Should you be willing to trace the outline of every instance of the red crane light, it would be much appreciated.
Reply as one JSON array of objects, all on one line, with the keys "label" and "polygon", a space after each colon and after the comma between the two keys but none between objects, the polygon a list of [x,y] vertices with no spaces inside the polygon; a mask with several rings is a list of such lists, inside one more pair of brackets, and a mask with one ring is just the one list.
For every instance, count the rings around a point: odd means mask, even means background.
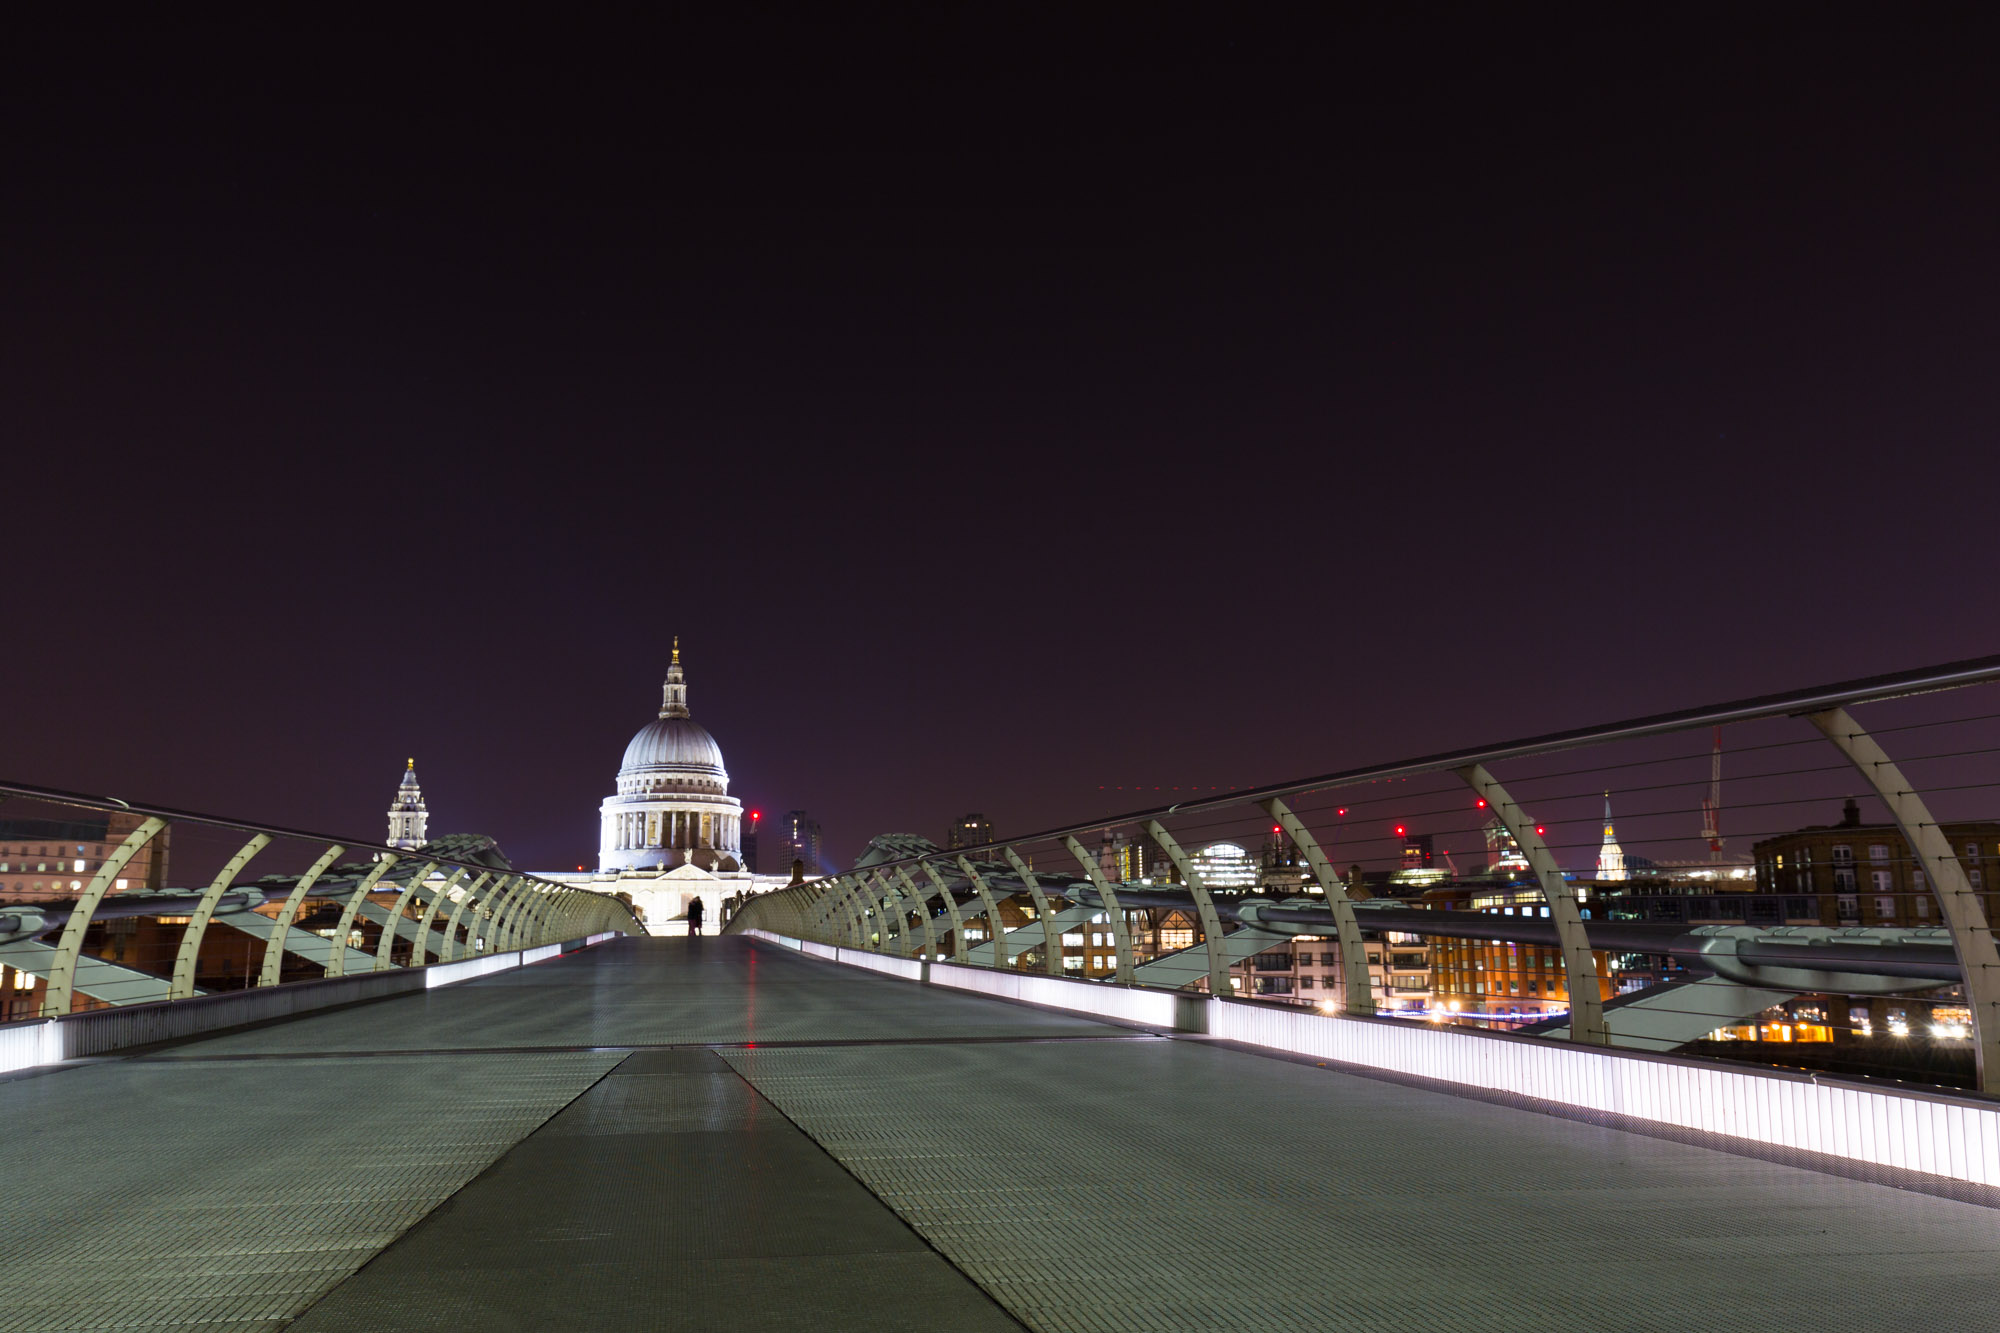
[{"label": "red crane light", "polygon": [[1547,831],[1546,827],[1538,824],[1535,828],[1536,836],[1545,836]]},{"label": "red crane light", "polygon": [[1406,835],[1406,827],[1402,824],[1396,824],[1395,829],[1396,835],[1400,837]]},{"label": "red crane light", "polygon": [[1275,834],[1282,832],[1281,827],[1277,825],[1273,825],[1271,832]]},{"label": "red crane light", "polygon": [[1337,815],[1344,816],[1348,813],[1347,807],[1341,807],[1337,809]]},{"label": "red crane light", "polygon": [[1481,809],[1487,809],[1488,803],[1484,797],[1476,799],[1476,808]]}]

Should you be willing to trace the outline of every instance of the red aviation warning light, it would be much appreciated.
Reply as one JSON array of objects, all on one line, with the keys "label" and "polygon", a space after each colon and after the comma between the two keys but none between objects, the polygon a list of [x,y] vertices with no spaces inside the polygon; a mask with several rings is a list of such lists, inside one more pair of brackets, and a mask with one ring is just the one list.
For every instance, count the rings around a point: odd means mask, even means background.
[{"label": "red aviation warning light", "polygon": [[1537,836],[1546,836],[1546,827],[1538,824],[1535,828],[1535,832]]},{"label": "red aviation warning light", "polygon": [[1476,808],[1483,810],[1489,807],[1486,799],[1482,797],[1476,800]]},{"label": "red aviation warning light", "polygon": [[1406,836],[1407,832],[1405,825],[1399,823],[1395,827],[1395,832],[1396,836],[1401,837]]},{"label": "red aviation warning light", "polygon": [[1347,807],[1339,807],[1337,810],[1337,816],[1345,816],[1348,812]]}]

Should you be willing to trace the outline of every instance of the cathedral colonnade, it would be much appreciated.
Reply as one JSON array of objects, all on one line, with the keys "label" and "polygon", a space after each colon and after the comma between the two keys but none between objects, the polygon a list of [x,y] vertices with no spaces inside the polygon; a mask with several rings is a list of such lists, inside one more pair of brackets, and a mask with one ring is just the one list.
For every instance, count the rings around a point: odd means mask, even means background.
[{"label": "cathedral colonnade", "polygon": [[740,816],[690,810],[660,809],[630,809],[610,815],[612,849],[620,851],[658,849],[694,850],[705,848],[736,852],[740,849]]}]

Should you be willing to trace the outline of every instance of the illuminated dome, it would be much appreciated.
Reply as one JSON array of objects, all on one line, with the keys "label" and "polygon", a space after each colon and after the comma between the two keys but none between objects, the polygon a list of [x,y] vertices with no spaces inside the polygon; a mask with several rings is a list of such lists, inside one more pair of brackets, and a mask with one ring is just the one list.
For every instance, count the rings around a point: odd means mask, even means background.
[{"label": "illuminated dome", "polygon": [[690,864],[710,872],[741,872],[741,805],[728,795],[728,776],[719,746],[707,730],[692,720],[687,705],[687,687],[676,640],[658,717],[636,733],[626,747],[617,776],[615,794],[601,805],[600,871],[664,870]]},{"label": "illuminated dome", "polygon": [[726,788],[727,776],[719,746],[705,728],[685,716],[665,716],[641,729],[627,746],[619,772],[620,778],[652,773],[682,773],[712,777]]}]

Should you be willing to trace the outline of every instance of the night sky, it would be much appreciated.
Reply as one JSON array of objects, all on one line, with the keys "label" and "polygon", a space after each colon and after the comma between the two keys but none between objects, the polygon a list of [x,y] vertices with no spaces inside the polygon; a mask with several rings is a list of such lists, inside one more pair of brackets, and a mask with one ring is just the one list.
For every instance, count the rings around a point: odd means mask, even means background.
[{"label": "night sky", "polygon": [[11,27],[0,41],[0,386],[8,616],[0,777],[376,838],[405,756],[416,756],[437,832],[489,832],[523,866],[594,864],[597,813],[628,737],[655,714],[672,634],[682,636],[694,716],[716,734],[746,805],[813,810],[842,862],[878,831],[942,834],[952,815],[982,809],[1006,834],[1154,803],[1107,787],[1228,787],[1994,651],[1994,496],[2000,492],[2000,127],[1991,24],[1968,9],[1673,8],[1651,29],[1622,14],[1377,12],[1339,28],[1241,27],[1232,14],[1075,27],[989,7],[914,26],[890,9],[846,21],[544,28]]}]

